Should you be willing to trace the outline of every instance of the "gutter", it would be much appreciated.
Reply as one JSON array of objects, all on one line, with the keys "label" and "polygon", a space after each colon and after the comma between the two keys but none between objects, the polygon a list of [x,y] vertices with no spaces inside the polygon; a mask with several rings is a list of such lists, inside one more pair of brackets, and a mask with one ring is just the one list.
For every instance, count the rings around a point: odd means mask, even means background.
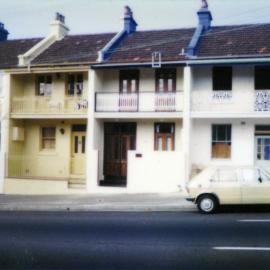
[{"label": "gutter", "polygon": [[[110,68],[119,67],[127,67],[144,66],[148,67],[146,66],[152,67],[152,62],[141,62],[137,63],[131,62],[129,63],[121,63],[103,64],[95,64],[91,66],[90,65],[91,69],[106,68],[106,67]],[[183,61],[165,61],[160,64],[162,65],[186,65],[187,63],[187,61],[185,60]]]}]

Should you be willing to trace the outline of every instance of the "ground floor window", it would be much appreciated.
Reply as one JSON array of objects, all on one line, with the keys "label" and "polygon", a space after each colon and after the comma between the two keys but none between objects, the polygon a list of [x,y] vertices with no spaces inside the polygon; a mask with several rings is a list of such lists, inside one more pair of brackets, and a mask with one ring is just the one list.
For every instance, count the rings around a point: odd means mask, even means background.
[{"label": "ground floor window", "polygon": [[155,150],[158,151],[174,151],[175,145],[174,140],[175,142],[175,124],[173,123],[156,123],[155,126]]},{"label": "ground floor window", "polygon": [[257,160],[264,161],[269,161],[270,159],[270,126],[268,125],[259,125],[255,126],[256,145],[256,154]]},{"label": "ground floor window", "polygon": [[50,150],[55,149],[56,133],[56,128],[54,127],[42,127],[41,132],[41,147],[42,149],[46,149]]},{"label": "ground floor window", "polygon": [[218,125],[212,125],[212,158],[230,158],[231,156],[231,125],[225,124],[220,124]]}]

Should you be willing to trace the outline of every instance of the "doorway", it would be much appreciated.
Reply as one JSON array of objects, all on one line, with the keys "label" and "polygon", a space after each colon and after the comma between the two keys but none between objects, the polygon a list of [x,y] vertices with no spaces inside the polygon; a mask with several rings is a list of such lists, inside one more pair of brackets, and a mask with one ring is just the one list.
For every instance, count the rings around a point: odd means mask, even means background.
[{"label": "doorway", "polygon": [[104,166],[103,171],[105,180],[103,184],[107,185],[118,186],[126,186],[127,175],[128,161],[128,150],[136,150],[136,123],[105,123],[104,126]]},{"label": "doorway", "polygon": [[72,140],[71,160],[72,160],[71,165],[71,174],[76,175],[85,175],[85,163],[86,143],[86,125],[73,125],[72,127],[71,142]]}]

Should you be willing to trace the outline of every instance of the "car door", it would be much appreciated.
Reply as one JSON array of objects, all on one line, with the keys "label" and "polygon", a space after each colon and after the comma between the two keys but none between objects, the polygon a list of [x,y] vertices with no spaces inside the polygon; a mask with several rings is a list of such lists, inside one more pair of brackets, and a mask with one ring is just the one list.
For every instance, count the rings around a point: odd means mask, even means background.
[{"label": "car door", "polygon": [[238,170],[234,169],[218,169],[215,174],[212,180],[211,189],[212,192],[217,195],[221,204],[239,204],[242,202],[241,189],[241,184]]},{"label": "car door", "polygon": [[249,169],[243,169],[242,173],[243,173],[242,195],[242,199],[244,204],[263,204],[270,203],[270,179],[264,171],[258,168],[253,168]]}]

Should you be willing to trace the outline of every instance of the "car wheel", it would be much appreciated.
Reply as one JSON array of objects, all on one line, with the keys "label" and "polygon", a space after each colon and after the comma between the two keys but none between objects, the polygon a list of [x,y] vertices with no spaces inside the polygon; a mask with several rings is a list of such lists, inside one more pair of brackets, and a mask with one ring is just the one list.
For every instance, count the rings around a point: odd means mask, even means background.
[{"label": "car wheel", "polygon": [[218,206],[218,202],[216,198],[212,195],[201,195],[203,196],[199,197],[197,204],[198,208],[201,213],[205,213],[207,214],[214,213],[216,211]]}]

